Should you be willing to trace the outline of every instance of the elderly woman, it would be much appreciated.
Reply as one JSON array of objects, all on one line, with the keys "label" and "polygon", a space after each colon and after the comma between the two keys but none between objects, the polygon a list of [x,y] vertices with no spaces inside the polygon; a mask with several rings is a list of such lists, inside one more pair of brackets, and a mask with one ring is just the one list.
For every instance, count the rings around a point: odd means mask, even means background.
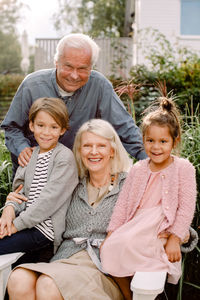
[{"label": "elderly woman", "polygon": [[51,299],[58,300],[66,299],[75,300],[87,299],[97,300],[110,299],[121,300],[123,297],[116,283],[108,276],[101,272],[101,265],[99,259],[99,248],[102,241],[106,235],[106,231],[113,209],[131,163],[129,158],[119,139],[118,135],[110,124],[104,120],[94,119],[83,124],[76,135],[74,146],[74,153],[76,158],[80,179],[79,183],[73,194],[72,200],[66,215],[66,229],[63,235],[63,241],[57,252],[49,263],[25,264],[18,266],[11,274],[8,283],[8,293],[11,300],[26,299],[30,300],[34,299],[41,300]]}]

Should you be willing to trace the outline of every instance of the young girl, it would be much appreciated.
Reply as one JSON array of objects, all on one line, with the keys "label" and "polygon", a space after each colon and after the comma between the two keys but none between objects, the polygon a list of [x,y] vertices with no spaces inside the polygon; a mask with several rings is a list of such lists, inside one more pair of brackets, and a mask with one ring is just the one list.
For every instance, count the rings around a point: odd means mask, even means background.
[{"label": "young girl", "polygon": [[39,146],[35,147],[32,154],[31,159],[26,167],[19,167],[15,176],[13,184],[13,191],[8,195],[5,207],[1,218],[0,229],[0,254],[6,254],[21,251],[27,253],[31,253],[54,243],[54,250],[56,250],[62,240],[62,234],[65,229],[65,218],[66,212],[71,200],[71,195],[78,182],[77,168],[72,151],[58,142],[59,138],[69,127],[69,121],[66,107],[62,100],[55,98],[40,98],[33,103],[29,113],[29,127],[32,132]]},{"label": "young girl", "polygon": [[[104,271],[114,276],[123,289],[123,281],[121,277],[133,276],[136,271],[165,271],[169,274],[168,279],[169,282],[176,284],[181,274],[181,258],[180,243],[188,233],[195,209],[196,191],[195,170],[193,166],[188,160],[172,155],[172,150],[180,143],[181,131],[178,111],[172,99],[162,97],[158,99],[159,107],[149,113],[144,117],[142,125],[143,139],[145,150],[148,156],[146,160],[137,162],[132,168],[124,184],[113,212],[108,229],[108,235],[101,249],[101,260]],[[125,299],[131,299],[131,295],[125,295]]]}]

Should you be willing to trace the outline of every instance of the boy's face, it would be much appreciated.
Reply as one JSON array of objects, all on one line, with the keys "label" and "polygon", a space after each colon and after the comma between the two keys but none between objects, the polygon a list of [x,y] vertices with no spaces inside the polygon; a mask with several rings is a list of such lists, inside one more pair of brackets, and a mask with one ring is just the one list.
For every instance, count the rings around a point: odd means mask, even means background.
[{"label": "boy's face", "polygon": [[65,131],[65,129],[62,129],[60,126],[47,112],[43,111],[39,111],[36,116],[34,120],[34,122],[30,122],[29,125],[30,130],[34,133],[34,136],[37,142],[40,147],[40,153],[46,152],[54,148],[57,144],[59,138]]}]

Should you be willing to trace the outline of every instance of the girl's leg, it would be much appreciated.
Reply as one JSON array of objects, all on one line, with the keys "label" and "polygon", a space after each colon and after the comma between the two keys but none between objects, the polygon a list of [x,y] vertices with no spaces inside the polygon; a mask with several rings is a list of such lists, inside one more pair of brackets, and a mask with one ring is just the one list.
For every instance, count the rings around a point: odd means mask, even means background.
[{"label": "girl's leg", "polygon": [[11,236],[7,236],[0,240],[0,255],[5,254],[17,252],[23,252],[30,253],[34,251],[36,251],[45,247],[52,244],[52,242],[43,235],[40,231],[35,228],[30,228],[32,229],[27,229],[17,232]]},{"label": "girl's leg", "polygon": [[40,275],[37,281],[36,286],[36,299],[39,300],[47,300],[45,299],[52,300],[64,300],[64,299],[61,294],[54,281],[51,277],[48,276],[43,274],[44,275]]},{"label": "girl's leg", "polygon": [[132,300],[132,293],[130,289],[130,285],[132,278],[133,277],[118,277],[112,276],[113,278],[120,288],[121,291],[123,295],[125,300]]},{"label": "girl's leg", "polygon": [[9,300],[35,300],[36,298],[35,288],[36,284],[39,274],[35,272],[26,269],[20,268],[16,268],[11,274],[9,278],[7,287],[9,298]]}]

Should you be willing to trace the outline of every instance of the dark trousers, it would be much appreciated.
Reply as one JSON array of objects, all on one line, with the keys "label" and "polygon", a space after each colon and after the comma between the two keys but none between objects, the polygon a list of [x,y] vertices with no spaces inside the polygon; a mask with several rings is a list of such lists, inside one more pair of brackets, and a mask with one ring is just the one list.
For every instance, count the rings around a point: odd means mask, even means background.
[{"label": "dark trousers", "polygon": [[33,228],[20,231],[19,231],[14,234],[10,236],[7,236],[2,239],[0,239],[0,255],[5,254],[17,252],[25,252],[25,255],[20,258],[17,262],[17,264],[21,263],[32,262],[44,261],[48,262],[49,260],[53,255],[53,242],[51,241],[47,238],[37,229],[33,227]]}]

